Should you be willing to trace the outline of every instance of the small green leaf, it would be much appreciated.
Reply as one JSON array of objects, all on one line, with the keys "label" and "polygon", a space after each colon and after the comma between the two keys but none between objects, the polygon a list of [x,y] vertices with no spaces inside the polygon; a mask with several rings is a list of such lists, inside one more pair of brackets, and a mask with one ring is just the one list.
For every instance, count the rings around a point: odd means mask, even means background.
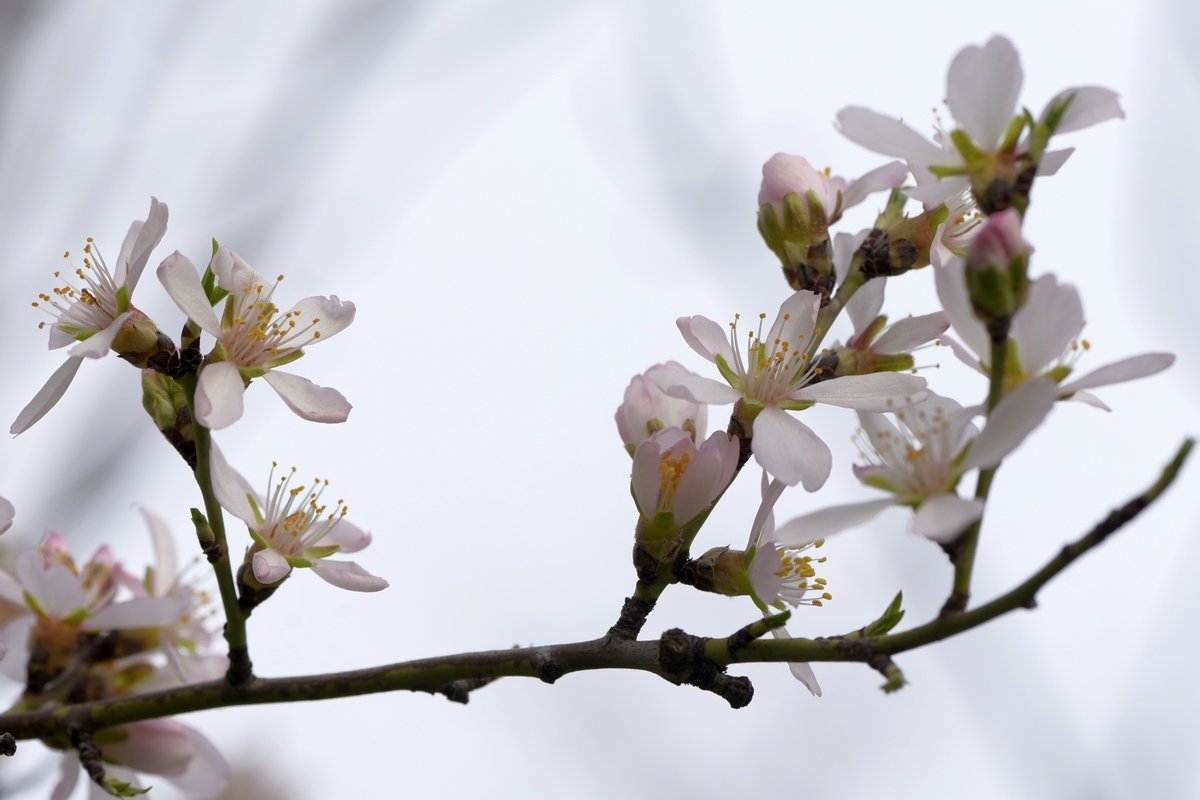
[{"label": "small green leaf", "polygon": [[865,627],[863,633],[867,636],[881,636],[886,634],[894,628],[902,619],[905,613],[902,608],[902,592],[898,592],[892,601],[879,618]]},{"label": "small green leaf", "polygon": [[115,797],[134,797],[147,794],[152,787],[139,788],[126,781],[122,781],[117,779],[106,776],[100,786],[109,795]]}]

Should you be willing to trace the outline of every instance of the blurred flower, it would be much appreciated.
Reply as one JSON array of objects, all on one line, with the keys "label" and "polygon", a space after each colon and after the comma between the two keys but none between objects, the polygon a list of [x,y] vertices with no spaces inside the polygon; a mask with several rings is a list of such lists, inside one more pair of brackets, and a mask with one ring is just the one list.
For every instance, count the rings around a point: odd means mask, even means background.
[{"label": "blurred flower", "polygon": [[364,549],[371,541],[371,535],[344,520],[349,509],[339,499],[331,510],[319,501],[329,481],[314,479],[312,486],[291,486],[296,469],[292,468],[288,475],[275,479],[275,464],[271,469],[266,496],[257,493],[244,478],[230,466],[219,449],[215,445],[212,449],[212,478],[215,494],[223,507],[247,524],[255,544],[252,550],[252,568],[255,579],[265,585],[276,583],[288,575],[294,567],[309,568],[326,582],[351,591],[378,591],[388,587],[388,582],[369,573],[354,562],[332,561],[327,558],[339,552],[351,553]]},{"label": "blurred flower", "polygon": [[115,269],[111,269],[90,236],[85,246],[82,266],[74,269],[75,276],[85,285],[77,286],[57,271],[54,276],[63,280],[64,286],[53,289],[51,294],[41,294],[34,306],[48,312],[55,320],[50,325],[49,348],[56,349],[72,344],[67,360],[52,376],[11,425],[10,433],[16,435],[28,429],[50,410],[66,392],[84,358],[99,359],[113,349],[120,353],[140,353],[157,348],[158,339],[156,326],[130,303],[131,297],[152,251],[164,234],[168,216],[167,206],[152,197],[147,220],[132,222],[115,262]]},{"label": "blurred flower", "polygon": [[752,452],[767,471],[790,486],[801,482],[809,492],[821,487],[830,473],[832,457],[828,447],[816,434],[785,411],[805,409],[817,403],[867,410],[882,411],[913,404],[924,397],[925,380],[917,376],[886,373],[848,376],[813,382],[822,368],[812,358],[813,339],[825,333],[815,329],[820,300],[813,292],[797,291],[781,305],[777,319],[764,338],[761,327],[762,313],[758,332],[748,334],[745,359],[738,350],[737,317],[730,327],[728,338],[719,324],[703,316],[683,317],[676,322],[687,342],[695,351],[715,364],[728,385],[688,373],[663,379],[661,385],[668,394],[706,404],[738,403],[734,414],[752,439]]},{"label": "blurred flower", "polygon": [[651,366],[644,374],[634,376],[625,392],[624,400],[616,412],[615,418],[619,433],[626,448],[632,455],[640,444],[658,431],[672,427],[677,427],[690,434],[694,443],[704,437],[707,421],[707,406],[698,403],[669,396],[663,391],[655,380],[655,376],[667,376],[689,373],[683,366],[673,361]]},{"label": "blurred flower", "polygon": [[229,292],[221,320],[217,319],[193,263],[176,251],[158,267],[158,276],[174,301],[201,329],[217,338],[218,344],[201,369],[195,396],[196,419],[208,429],[223,429],[239,419],[243,412],[243,394],[249,381],[261,376],[296,414],[307,420],[328,423],[345,421],[352,407],[336,389],[317,386],[308,380],[276,369],[301,357],[304,347],[335,335],[353,322],[355,306],[334,296],[306,298],[281,314],[272,297],[283,278],[281,274],[272,285],[229,248],[221,247],[213,257],[212,267],[221,288]]},{"label": "blurred flower", "polygon": [[[1059,284],[1054,274],[1045,274],[1029,285],[1028,298],[1012,320],[1005,380],[1007,391],[1026,381],[1045,376],[1058,383],[1058,398],[1079,400],[1106,410],[1108,406],[1087,390],[1153,375],[1171,366],[1176,357],[1169,353],[1146,353],[1108,364],[1069,382],[1076,362],[1092,345],[1079,337],[1085,324],[1080,294],[1073,284]],[[943,264],[935,261],[935,280],[939,298],[955,333],[962,341],[948,335],[939,338],[942,343],[949,346],[960,360],[985,375],[990,374],[990,339],[986,329],[976,316],[967,293],[964,261],[957,256]]]},{"label": "blurred flower", "polygon": [[11,526],[15,517],[15,510],[11,503],[6,499],[0,496],[0,534],[6,532]]}]

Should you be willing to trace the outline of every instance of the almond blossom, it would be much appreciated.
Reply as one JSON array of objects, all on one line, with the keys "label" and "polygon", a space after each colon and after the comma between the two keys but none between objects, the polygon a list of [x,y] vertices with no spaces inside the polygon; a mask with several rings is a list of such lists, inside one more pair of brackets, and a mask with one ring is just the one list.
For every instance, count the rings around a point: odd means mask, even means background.
[{"label": "almond blossom", "polygon": [[102,255],[98,245],[89,237],[85,246],[82,266],[74,268],[73,273],[81,285],[77,285],[59,271],[54,274],[64,285],[40,295],[34,306],[49,313],[55,320],[49,324],[49,348],[56,349],[71,345],[66,362],[55,372],[11,425],[10,433],[16,435],[26,430],[43,417],[63,396],[85,358],[99,359],[113,349],[121,352],[140,351],[157,344],[156,327],[144,314],[131,305],[131,298],[153,249],[164,236],[168,215],[167,206],[152,197],[147,220],[131,223],[112,269]]},{"label": "almond blossom", "polygon": [[615,415],[618,431],[627,450],[632,456],[638,446],[656,432],[671,427],[679,428],[691,434],[693,442],[703,439],[707,424],[707,409],[705,405],[667,395],[655,380],[656,376],[676,375],[688,372],[683,366],[673,361],[651,366],[644,374],[634,376],[624,394],[624,400]]},{"label": "almond blossom", "polygon": [[673,427],[657,432],[640,444],[634,454],[631,478],[632,492],[642,518],[649,520],[670,514],[670,521],[660,527],[676,530],[685,526],[716,501],[726,489],[736,472],[739,449],[738,440],[721,431],[715,432],[697,448],[689,432]]},{"label": "almond blossom", "polygon": [[738,403],[735,413],[751,441],[753,453],[763,468],[789,485],[800,483],[811,492],[823,485],[831,469],[832,457],[828,447],[813,431],[786,412],[822,403],[864,410],[884,411],[910,405],[924,398],[925,379],[915,376],[890,373],[845,376],[816,382],[821,369],[812,356],[823,332],[815,329],[820,303],[819,295],[801,289],[785,300],[772,327],[764,337],[761,325],[767,315],[761,314],[759,331],[748,333],[744,358],[739,349],[737,319],[730,324],[728,337],[717,323],[703,316],[681,317],[676,323],[691,348],[716,365],[726,383],[692,375],[676,375],[660,382],[667,394],[702,403],[719,404]]},{"label": "almond blossom", "polygon": [[787,213],[785,202],[789,194],[796,194],[802,202],[802,208],[814,210],[811,203],[818,203],[826,225],[834,225],[845,211],[861,203],[872,193],[899,187],[908,175],[908,170],[902,163],[894,161],[870,171],[852,182],[840,177],[832,177],[829,169],[817,170],[803,157],[777,152],[764,164],[758,202],[760,207],[770,205],[780,221],[785,220]]},{"label": "almond blossom", "polygon": [[[1110,408],[1088,390],[1149,376],[1169,368],[1176,358],[1172,353],[1158,352],[1141,354],[1110,363],[1073,380],[1066,380],[1074,372],[1076,361],[1092,347],[1081,335],[1085,322],[1081,299],[1075,285],[1058,282],[1054,274],[1046,274],[1029,284],[1027,300],[1013,316],[1010,332],[1009,353],[1005,378],[1006,390],[1039,377],[1046,377],[1058,383],[1058,398],[1082,401],[1105,410]],[[975,315],[967,291],[964,259],[953,257],[945,263],[935,262],[935,279],[938,295],[957,338],[946,335],[939,338],[964,363],[986,375],[990,374],[990,339],[984,326]]]},{"label": "almond blossom", "polygon": [[914,508],[913,532],[942,543],[951,540],[983,515],[983,501],[961,498],[955,488],[963,475],[973,470],[994,467],[1010,453],[1042,422],[1054,403],[1056,389],[1051,381],[1037,380],[1025,384],[1001,400],[989,415],[982,433],[971,421],[981,408],[964,408],[952,399],[933,394],[920,403],[894,413],[897,424],[891,423],[884,414],[859,413],[866,441],[861,450],[868,463],[854,466],[855,475],[865,484],[890,493],[893,497],[826,508],[791,520],[776,531],[776,541],[791,547],[799,547],[866,522],[894,504]]},{"label": "almond blossom", "polygon": [[363,549],[371,542],[371,535],[344,519],[349,510],[340,499],[331,509],[320,501],[328,482],[316,479],[309,486],[292,484],[296,469],[276,480],[274,464],[269,477],[266,494],[260,494],[230,466],[215,444],[212,449],[212,477],[215,495],[223,507],[246,524],[255,543],[251,550],[252,571],[256,580],[265,585],[274,584],[283,579],[296,567],[309,568],[321,578],[332,585],[353,591],[374,592],[388,587],[388,581],[371,574],[354,562],[328,560],[335,553],[352,553]]},{"label": "almond blossom", "polygon": [[[162,776],[189,800],[215,800],[225,795],[230,789],[231,771],[225,759],[211,742],[197,731],[173,719],[161,718],[141,721],[101,731],[95,735],[95,742],[102,749],[106,782],[117,784],[122,783],[135,790],[144,788],[134,772]],[[73,793],[83,770],[77,755],[70,752],[63,754],[59,767],[59,780],[52,791],[51,800],[65,800]],[[110,795],[97,785],[90,784],[90,800],[102,800]]]},{"label": "almond blossom", "polygon": [[215,314],[193,263],[177,251],[160,264],[157,275],[174,301],[199,327],[217,339],[217,345],[201,369],[195,395],[195,417],[204,426],[214,430],[229,426],[242,416],[244,390],[251,379],[261,377],[276,391],[292,411],[306,420],[329,423],[345,421],[352,407],[338,391],[276,369],[303,356],[303,348],[334,335],[352,323],[356,311],[353,303],[341,301],[337,296],[306,298],[284,313],[274,302],[274,294],[284,276],[270,283],[228,247],[220,247],[212,259],[212,269],[221,288],[229,292],[220,321]]},{"label": "almond blossom", "polygon": [[[903,122],[862,107],[846,107],[837,116],[839,130],[851,140],[875,152],[905,160],[918,184],[908,195],[927,204],[941,204],[971,187],[971,169],[1019,170],[1030,153],[1030,140],[1014,141],[1021,129],[1012,127],[1018,119],[1018,100],[1024,76],[1016,49],[1008,39],[995,35],[983,46],[967,46],[956,55],[949,68],[945,99],[957,127],[948,133],[940,131],[932,142]],[[1084,86],[1065,89],[1049,101],[1035,124],[1053,123],[1049,133],[1064,133],[1085,128],[1109,119],[1125,117],[1114,92],[1102,87]],[[1038,175],[1054,174],[1071,153],[1070,149],[1041,155],[1036,165]]]}]

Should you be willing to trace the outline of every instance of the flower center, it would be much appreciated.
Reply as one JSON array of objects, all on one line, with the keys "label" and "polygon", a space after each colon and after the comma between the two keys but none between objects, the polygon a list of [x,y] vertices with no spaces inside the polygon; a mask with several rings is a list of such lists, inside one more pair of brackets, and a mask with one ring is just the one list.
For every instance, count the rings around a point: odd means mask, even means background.
[{"label": "flower center", "polygon": [[[741,314],[735,314],[734,321],[730,322],[730,343],[737,363],[733,367],[741,378],[741,385],[737,387],[748,398],[770,405],[782,400],[791,392],[808,381],[817,370],[811,355],[806,349],[803,334],[795,342],[779,337],[763,339],[762,327],[767,315],[760,312],[758,330],[746,332],[746,355],[743,361],[738,344],[738,324]],[[781,318],[782,327],[786,328],[791,319],[791,313],[784,313]]]},{"label": "flower center", "polygon": [[321,338],[320,318],[315,317],[305,323],[299,319],[302,312],[295,309],[282,313],[272,301],[274,292],[285,278],[280,274],[269,289],[261,283],[246,287],[230,296],[231,310],[227,310],[227,318],[221,340],[229,360],[244,368],[269,367]]},{"label": "flower center", "polygon": [[679,484],[691,460],[691,454],[683,451],[677,458],[672,458],[671,452],[667,451],[662,454],[660,461],[660,484],[658,510],[664,512],[669,511],[673,508],[675,495]]},{"label": "flower center", "polygon": [[331,510],[319,501],[330,482],[315,477],[311,486],[299,485],[293,486],[292,481],[297,471],[295,467],[291,467],[287,475],[275,478],[278,462],[273,462],[268,481],[269,486],[264,513],[264,522],[259,531],[260,536],[274,549],[288,556],[301,556],[310,548],[318,545],[349,511],[342,499],[338,499]]},{"label": "flower center", "polygon": [[[81,267],[71,262],[71,251],[65,251],[63,257],[70,264],[71,270],[65,274],[61,271],[54,271],[54,276],[63,285],[52,288],[50,293],[39,293],[38,300],[32,303],[33,307],[43,311],[53,318],[52,324],[75,338],[83,338],[107,327],[118,314],[116,296],[118,288],[109,268],[92,238],[87,237]],[[44,329],[48,322],[42,320],[38,327]],[[78,280],[78,285],[69,277],[72,272]]]}]

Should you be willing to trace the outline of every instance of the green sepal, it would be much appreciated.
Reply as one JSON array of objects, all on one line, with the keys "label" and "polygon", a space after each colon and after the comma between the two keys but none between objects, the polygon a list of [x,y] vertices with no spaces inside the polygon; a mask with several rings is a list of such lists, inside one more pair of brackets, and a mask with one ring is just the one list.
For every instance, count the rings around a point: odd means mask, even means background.
[{"label": "green sepal", "polygon": [[127,285],[122,285],[117,290],[115,294],[116,310],[118,314],[124,313],[130,307],[130,292]]},{"label": "green sepal", "polygon": [[891,631],[902,619],[905,613],[902,607],[902,601],[903,595],[901,590],[895,597],[879,618],[866,626],[863,630],[865,636],[882,636]]},{"label": "green sepal", "polygon": [[939,178],[955,177],[967,175],[968,171],[965,167],[944,165],[928,165],[927,168],[930,173]]},{"label": "green sepal", "polygon": [[777,407],[783,410],[796,411],[803,411],[815,405],[815,401],[807,400],[787,400],[777,404]]},{"label": "green sepal", "polygon": [[105,776],[100,786],[108,795],[115,797],[134,797],[147,794],[152,787],[140,788],[135,787],[131,783],[107,776]]},{"label": "green sepal", "polygon": [[1000,151],[1007,152],[1014,149],[1028,122],[1028,112],[1015,116],[1006,130],[1005,134],[999,147]]},{"label": "green sepal", "polygon": [[737,374],[730,366],[722,354],[714,354],[714,360],[719,371],[722,376],[732,387],[737,388],[740,380]]},{"label": "green sepal", "polygon": [[794,235],[799,232],[808,230],[809,221],[807,217],[807,211],[806,204],[797,193],[793,192],[784,197],[784,229],[787,234]]},{"label": "green sepal", "polygon": [[[978,148],[963,129],[956,129],[950,133],[951,140],[961,156],[968,165],[981,162],[987,160],[987,154]],[[930,166],[930,170],[933,174],[941,176],[938,172],[934,171],[937,167]]]},{"label": "green sepal", "polygon": [[286,562],[294,568],[311,568],[312,564],[312,561],[307,559],[294,557],[285,557]]},{"label": "green sepal", "polygon": [[26,604],[37,617],[45,617],[46,613],[44,609],[32,594],[27,591],[23,591],[23,597]]},{"label": "green sepal", "polygon": [[305,552],[305,557],[312,560],[317,560],[325,558],[339,551],[340,545],[326,545],[322,546],[308,548]]},{"label": "green sepal", "polygon": [[286,365],[299,359],[305,354],[302,348],[292,351],[280,357],[274,358],[269,362],[270,368],[273,368]]},{"label": "green sepal", "polygon": [[66,625],[76,626],[80,625],[89,615],[88,609],[84,608],[79,608],[74,610],[61,619]]},{"label": "green sepal", "polygon": [[1073,371],[1071,367],[1066,365],[1060,365],[1048,370],[1044,375],[1058,383],[1060,383],[1066,379],[1071,373]]},{"label": "green sepal", "polygon": [[891,483],[881,476],[874,475],[859,479],[864,485],[882,490],[891,494],[898,494],[900,490],[899,487]]}]

